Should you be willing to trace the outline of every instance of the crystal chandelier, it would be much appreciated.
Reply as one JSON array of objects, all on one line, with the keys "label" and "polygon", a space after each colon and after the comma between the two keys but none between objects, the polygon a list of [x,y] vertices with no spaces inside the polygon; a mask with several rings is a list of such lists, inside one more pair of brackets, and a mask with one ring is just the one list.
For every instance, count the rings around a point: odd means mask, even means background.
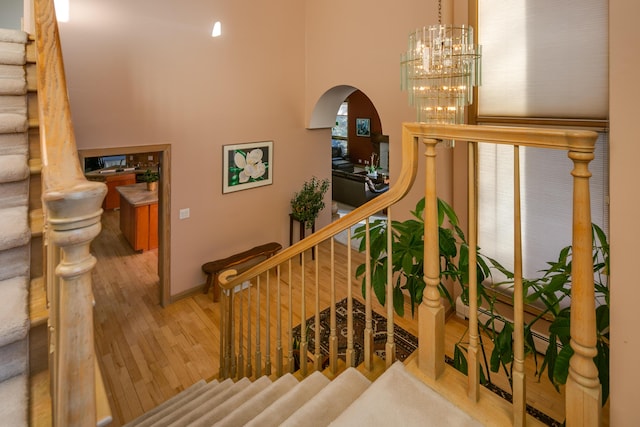
[{"label": "crystal chandelier", "polygon": [[464,122],[464,107],[473,103],[473,87],[480,85],[480,64],[481,50],[479,46],[474,45],[473,29],[468,26],[441,25],[440,3],[439,5],[439,24],[420,28],[410,34],[408,51],[402,55],[401,66],[401,88],[408,91],[410,104],[416,108],[418,122],[452,124]]}]

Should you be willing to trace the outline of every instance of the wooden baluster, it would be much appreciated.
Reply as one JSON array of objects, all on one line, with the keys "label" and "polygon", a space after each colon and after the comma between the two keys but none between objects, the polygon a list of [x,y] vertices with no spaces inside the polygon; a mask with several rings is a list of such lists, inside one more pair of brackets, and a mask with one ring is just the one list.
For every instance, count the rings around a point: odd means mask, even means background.
[{"label": "wooden baluster", "polygon": [[232,345],[231,338],[232,334],[231,325],[233,317],[232,312],[231,298],[229,290],[225,290],[224,292],[225,316],[225,331],[224,335],[225,343],[225,378],[232,378],[232,363],[231,363]]},{"label": "wooden baluster", "polygon": [[305,256],[304,252],[300,254],[301,258],[301,334],[299,350],[300,369],[303,376],[307,376],[307,349],[308,347],[306,330],[307,326],[306,313],[306,307],[305,302],[306,298],[305,273]]},{"label": "wooden baluster", "polygon": [[469,279],[469,343],[467,355],[468,363],[468,397],[473,401],[477,401],[479,397],[480,370],[478,354],[479,350],[478,323],[478,294],[477,271],[477,229],[476,172],[475,168],[476,162],[476,153],[477,143],[473,142],[468,142],[468,199],[467,203],[468,209],[468,224],[469,270],[468,275]]},{"label": "wooden baluster", "polygon": [[228,289],[227,292],[230,306],[228,327],[229,331],[229,341],[230,359],[230,366],[229,377],[233,379],[236,375],[237,369],[237,355],[235,349],[235,294],[234,289]]},{"label": "wooden baluster", "polygon": [[[280,378],[283,374],[283,354],[282,339],[281,306],[281,269],[279,264],[276,269],[277,275],[277,299],[276,303],[277,305],[277,326],[276,349],[276,376]],[[291,307],[290,305],[287,307]]]},{"label": "wooden baluster", "polygon": [[227,310],[225,292],[220,292],[220,379],[227,379],[226,358],[226,346],[227,344],[225,340],[226,335],[225,330],[226,326]]},{"label": "wooden baluster", "polygon": [[293,310],[292,293],[292,262],[290,258],[288,261],[288,323],[289,339],[288,362],[288,371],[292,374],[295,370],[295,360],[293,351],[294,349],[293,324],[292,315]]},{"label": "wooden baluster", "polygon": [[387,209],[387,285],[386,289],[387,311],[387,341],[385,347],[385,358],[387,369],[395,362],[396,356],[396,347],[394,339],[394,323],[393,284],[392,251],[393,236],[391,224],[391,209],[389,206]]},{"label": "wooden baluster", "polygon": [[365,221],[365,227],[366,233],[365,240],[366,244],[365,259],[366,266],[365,273],[365,319],[364,342],[364,365],[367,370],[372,371],[373,369],[373,338],[372,315],[372,302],[371,271],[370,237],[370,226],[369,217]]},{"label": "wooden baluster", "polygon": [[597,368],[593,360],[597,353],[596,346],[597,342],[592,251],[592,239],[589,184],[590,172],[587,165],[594,157],[593,152],[587,153],[569,151],[568,157],[574,162],[573,177],[573,220],[571,314],[570,319],[571,347],[574,353],[570,360],[569,373],[566,385],[566,420],[568,426],[600,426],[602,418],[601,403],[602,395]]},{"label": "wooden baluster", "polygon": [[419,347],[418,364],[422,372],[434,379],[438,378],[444,371],[444,308],[441,303],[438,288],[440,280],[438,222],[436,186],[436,147],[438,140],[425,138],[426,175],[425,194],[424,233],[424,278],[426,285],[423,295],[423,300],[419,307]]},{"label": "wooden baluster", "polygon": [[513,409],[513,414],[514,426],[524,426],[526,422],[526,393],[524,365],[525,352],[524,349],[524,298],[523,291],[522,252],[521,213],[520,168],[520,146],[514,146],[514,292],[513,296],[514,318],[514,357],[512,369]]},{"label": "wooden baluster", "polygon": [[245,293],[243,289],[243,285],[240,285],[239,305],[239,309],[238,330],[239,328],[238,337],[239,346],[237,365],[237,378],[240,379],[244,377],[244,324],[243,317],[244,297]]},{"label": "wooden baluster", "polygon": [[322,361],[320,335],[320,331],[321,327],[320,323],[319,280],[319,261],[320,255],[317,251],[317,246],[312,250],[316,252],[315,261],[315,298],[314,333],[315,344],[314,347],[314,370],[318,371],[322,371]]},{"label": "wooden baluster", "polygon": [[257,276],[256,303],[256,342],[255,365],[255,378],[259,378],[262,374],[262,357],[261,353],[260,330],[260,313],[261,309],[260,300],[260,296],[261,291],[260,286],[260,276]]},{"label": "wooden baluster", "polygon": [[347,348],[345,357],[346,359],[346,367],[355,367],[354,343],[353,338],[354,333],[353,328],[353,307],[352,284],[352,259],[351,236],[351,228],[347,228]]},{"label": "wooden baluster", "polygon": [[331,267],[330,274],[330,321],[329,355],[329,362],[330,372],[335,375],[337,373],[338,355],[338,340],[336,328],[336,295],[335,272],[335,242],[332,237],[330,240],[330,263]]},{"label": "wooden baluster", "polygon": [[246,376],[250,378],[253,374],[252,362],[251,345],[251,288],[252,286],[250,282],[247,291],[247,326],[247,355]]},{"label": "wooden baluster", "polygon": [[270,337],[270,330],[271,326],[270,317],[270,307],[271,303],[270,296],[270,271],[267,271],[266,276],[266,331],[265,354],[265,375],[270,376],[272,372],[270,350],[271,352]]}]

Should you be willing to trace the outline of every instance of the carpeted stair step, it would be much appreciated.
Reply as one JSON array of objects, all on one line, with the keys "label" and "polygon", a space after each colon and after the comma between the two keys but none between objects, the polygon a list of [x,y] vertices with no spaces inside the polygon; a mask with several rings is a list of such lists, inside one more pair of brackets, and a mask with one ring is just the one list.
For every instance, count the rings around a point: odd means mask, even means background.
[{"label": "carpeted stair step", "polygon": [[[0,250],[0,271],[0,280],[3,280],[17,276],[29,276],[30,260],[30,245],[23,245],[5,250]],[[2,211],[0,208],[0,215],[2,215]],[[2,239],[2,234],[0,234],[0,239]],[[0,220],[0,229],[2,223]]]},{"label": "carpeted stair step", "polygon": [[197,411],[193,411],[189,414],[173,423],[168,427],[180,427],[184,426],[197,427],[206,427],[211,426],[232,412],[246,401],[251,399],[258,394],[273,384],[270,378],[266,376],[262,376],[253,382],[247,387],[225,400],[214,406],[205,405]]},{"label": "carpeted stair step", "polygon": [[248,426],[259,427],[278,426],[306,402],[314,396],[330,383],[329,379],[320,372],[315,371],[273,403],[267,408],[251,420],[244,425]]},{"label": "carpeted stair step", "polygon": [[306,427],[315,427],[326,426],[338,416],[371,385],[371,381],[361,374],[357,369],[350,367],[342,373],[328,385],[321,390],[314,398],[308,401],[280,425],[292,427],[303,425]]},{"label": "carpeted stair step", "polygon": [[[173,412],[178,407],[189,400],[198,393],[205,389],[207,385],[206,381],[200,380],[194,384],[166,401],[132,421],[126,424],[126,426],[140,425],[144,422],[152,418],[152,417],[161,418],[164,414]],[[218,384],[217,380],[210,382],[208,386],[213,387]]]},{"label": "carpeted stair step", "polygon": [[275,381],[268,387],[250,399],[244,402],[232,412],[215,424],[216,427],[233,427],[245,425],[249,421],[260,413],[279,398],[300,383],[292,374],[287,373]]},{"label": "carpeted stair step", "polygon": [[28,153],[28,134],[25,132],[18,133],[8,133],[4,134],[0,133],[0,155],[21,154],[26,156]]},{"label": "carpeted stair step", "polygon": [[[169,425],[180,418],[201,407],[214,407],[250,385],[251,380],[244,378],[235,383],[232,380],[228,379],[216,384],[209,383],[205,389],[194,397],[176,407],[173,411],[166,413],[161,417],[154,417],[151,422],[142,422],[139,426],[149,426],[164,427]],[[131,424],[137,426],[139,424]]]},{"label": "carpeted stair step", "polygon": [[30,239],[30,231],[28,221],[28,207],[25,205],[5,208],[0,208],[0,251],[7,250],[29,244]]},{"label": "carpeted stair step", "polygon": [[[161,405],[162,409],[149,417],[141,416],[141,421],[135,420],[125,425],[125,427],[133,427],[166,426],[191,410],[210,401],[215,401],[220,398],[224,399],[228,396],[234,393],[233,389],[235,385],[232,380],[228,379],[221,382],[214,380],[195,390],[183,391],[184,395],[173,402],[166,406],[166,402]],[[248,385],[249,380],[247,380],[240,385],[240,389]]]},{"label": "carpeted stair step", "polygon": [[0,383],[0,410],[0,426],[23,427],[28,426],[28,379],[26,373],[4,381]]},{"label": "carpeted stair step", "polygon": [[0,156],[0,202],[3,207],[15,206],[28,204],[28,198],[30,170],[28,165],[27,156],[19,154],[8,155]]},{"label": "carpeted stair step", "polygon": [[334,426],[373,425],[395,425],[423,427],[428,426],[481,426],[482,424],[457,407],[407,371],[403,363],[397,361],[382,375],[355,401],[329,425]]},{"label": "carpeted stair step", "polygon": [[28,34],[24,31],[9,29],[0,29],[0,63],[11,65],[24,65],[26,62],[26,51],[25,46],[28,39]]},{"label": "carpeted stair step", "polygon": [[0,381],[25,372],[27,367],[27,337],[29,326],[28,312],[27,308],[29,279],[23,275],[0,281]]},{"label": "carpeted stair step", "polygon": [[0,95],[0,133],[4,134],[20,132],[24,132],[28,129],[27,106],[27,96]]},{"label": "carpeted stair step", "polygon": [[0,95],[25,95],[27,92],[27,88],[26,71],[24,65],[14,65],[0,64]]}]

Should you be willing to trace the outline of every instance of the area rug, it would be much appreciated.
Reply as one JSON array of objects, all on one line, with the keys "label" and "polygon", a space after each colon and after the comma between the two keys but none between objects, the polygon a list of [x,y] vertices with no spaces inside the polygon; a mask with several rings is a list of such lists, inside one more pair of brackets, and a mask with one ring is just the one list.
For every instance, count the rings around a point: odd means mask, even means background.
[{"label": "area rug", "polygon": [[[353,299],[353,305],[354,353],[356,366],[364,361],[364,345],[363,340],[366,316],[365,307],[360,301]],[[396,345],[396,360],[403,361],[418,348],[418,339],[398,325],[394,325],[394,341]],[[338,357],[344,360],[346,359],[347,339],[347,298],[336,303],[336,327],[338,338]],[[385,317],[372,311],[372,325],[374,340],[374,354],[383,359],[386,357],[385,348],[387,333],[387,322]],[[330,326],[330,307],[320,311],[320,353],[328,362]],[[549,426],[558,427],[563,424],[527,404],[527,413]],[[311,316],[306,322],[307,330],[308,350],[311,354],[315,353],[315,316]],[[484,387],[508,401],[512,403],[512,394],[492,384],[485,384]],[[292,332],[294,339],[300,337],[301,325],[297,325]],[[453,360],[445,355],[446,364],[453,365]]]},{"label": "area rug", "polygon": [[[356,366],[364,361],[364,345],[363,340],[366,316],[365,306],[357,300],[353,299],[354,358]],[[338,338],[338,357],[346,361],[347,339],[347,300],[343,299],[336,304],[336,327]],[[394,324],[394,341],[396,345],[396,360],[404,361],[411,353],[417,349],[417,338],[398,326]],[[373,311],[372,316],[372,323],[374,346],[374,354],[383,359],[386,357],[385,350],[387,335],[387,323],[386,318]],[[324,356],[328,356],[329,352],[330,318],[330,309],[326,308],[320,312],[320,353]],[[307,332],[308,348],[310,353],[315,353],[315,315],[307,320]],[[300,324],[293,329],[293,337],[300,337]]]}]

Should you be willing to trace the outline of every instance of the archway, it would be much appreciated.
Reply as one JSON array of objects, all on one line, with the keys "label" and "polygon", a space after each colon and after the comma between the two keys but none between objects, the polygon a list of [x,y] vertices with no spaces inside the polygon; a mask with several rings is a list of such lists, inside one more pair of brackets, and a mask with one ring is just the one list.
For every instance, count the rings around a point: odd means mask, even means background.
[{"label": "archway", "polygon": [[[377,195],[376,190],[388,188],[389,156],[388,137],[383,133],[381,119],[373,103],[366,94],[352,86],[336,86],[323,94],[316,104],[311,119],[314,127],[332,128],[331,145],[332,199],[352,207],[359,206]],[[368,168],[375,167],[381,174],[380,178],[370,176],[375,183],[366,178]]]}]

